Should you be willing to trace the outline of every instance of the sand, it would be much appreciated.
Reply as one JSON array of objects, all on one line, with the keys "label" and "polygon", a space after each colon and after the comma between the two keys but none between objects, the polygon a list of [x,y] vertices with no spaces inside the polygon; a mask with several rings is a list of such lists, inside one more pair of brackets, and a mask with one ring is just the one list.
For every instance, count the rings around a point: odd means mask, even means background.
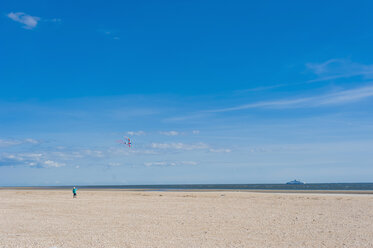
[{"label": "sand", "polygon": [[0,190],[0,247],[41,247],[45,248],[58,247],[183,247],[251,247],[255,248],[270,247],[276,248],[289,247],[299,248],[346,247],[373,247],[373,195],[341,194],[320,194],[233,192],[174,192],[98,191],[78,190],[78,199],[72,199],[71,191],[63,190]]}]

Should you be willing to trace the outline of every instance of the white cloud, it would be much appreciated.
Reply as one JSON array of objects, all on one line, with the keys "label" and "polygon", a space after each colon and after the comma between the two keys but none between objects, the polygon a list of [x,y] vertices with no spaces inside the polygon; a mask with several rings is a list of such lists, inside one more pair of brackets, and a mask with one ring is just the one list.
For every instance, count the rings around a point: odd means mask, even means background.
[{"label": "white cloud", "polygon": [[369,86],[367,87],[363,87],[350,90],[347,90],[334,93],[326,95],[327,96],[320,97],[318,104],[321,105],[335,104],[339,104],[351,102],[356,101],[373,96],[373,86]]},{"label": "white cloud", "polygon": [[32,29],[36,27],[41,18],[40,17],[32,16],[31,16],[23,12],[19,12],[13,13],[15,12],[10,12],[7,16],[11,19],[17,22],[24,24],[23,28],[28,29]]},{"label": "white cloud", "polygon": [[38,144],[39,142],[39,141],[29,138],[28,138],[24,140],[26,142],[24,143]]},{"label": "white cloud", "polygon": [[192,133],[195,134],[199,134],[201,132],[198,130],[193,130]]},{"label": "white cloud", "polygon": [[172,166],[176,165],[175,163],[171,162],[145,162],[144,165],[147,166]]},{"label": "white cloud", "polygon": [[104,157],[104,155],[103,151],[97,150],[95,150],[87,149],[82,152],[86,155],[88,155],[94,157],[100,158]]},{"label": "white cloud", "polygon": [[206,112],[227,112],[247,109],[260,108],[297,108],[326,106],[329,105],[344,104],[365,99],[373,96],[373,86],[367,86],[363,87],[347,90],[340,91],[319,96],[305,97],[304,98],[286,99],[271,101],[267,101],[257,102],[226,108],[217,109],[208,111]]},{"label": "white cloud", "polygon": [[47,160],[43,162],[46,168],[47,167],[61,167],[66,165],[63,163],[59,163],[55,161],[49,160]]},{"label": "white cloud", "polygon": [[326,81],[336,79],[347,78],[357,76],[361,76],[365,78],[373,78],[373,65],[369,65],[357,63],[351,61],[347,59],[331,59],[321,63],[307,63],[305,67],[317,76],[318,78],[294,84],[278,84],[276,85],[259,87],[240,90],[237,90],[234,92],[239,93],[252,92],[268,90],[276,88],[285,87],[295,85],[307,84],[309,83]]},{"label": "white cloud", "polygon": [[57,162],[48,158],[45,154],[41,153],[16,153],[14,154],[1,154],[0,157],[0,166],[21,166],[40,167],[44,168],[53,167],[60,167],[65,166],[65,163]]},{"label": "white cloud", "polygon": [[44,156],[43,155],[42,153],[22,153],[20,154],[19,154],[21,161],[23,158],[27,158],[38,159]]},{"label": "white cloud", "polygon": [[151,146],[152,148],[159,149],[167,149],[186,150],[191,150],[206,149],[210,147],[207,144],[203,143],[189,144],[185,144],[180,142],[178,143],[152,143]]},{"label": "white cloud", "polygon": [[231,151],[231,149],[209,149],[210,152],[219,153],[230,153]]},{"label": "white cloud", "polygon": [[316,79],[308,81],[311,82],[320,81],[324,81],[334,79],[350,77],[356,76],[371,77],[373,76],[373,65],[366,65],[352,62],[348,60],[344,59],[333,59],[320,63],[310,63],[306,64],[307,68],[320,77]]},{"label": "white cloud", "polygon": [[131,136],[141,136],[147,134],[145,132],[140,130],[141,131],[128,131],[127,134]]},{"label": "white cloud", "polygon": [[312,71],[316,74],[319,75],[324,74],[329,72],[330,70],[331,65],[333,65],[338,64],[342,62],[342,60],[335,59],[331,59],[321,63],[308,63],[307,62],[306,67]]},{"label": "white cloud", "polygon": [[0,147],[4,147],[16,145],[20,144],[20,142],[16,140],[6,140],[0,139]]},{"label": "white cloud", "polygon": [[14,139],[10,139],[4,140],[6,139],[0,139],[0,147],[5,147],[17,145],[28,144],[39,144],[40,142],[34,139],[28,138],[27,139],[21,140]]},{"label": "white cloud", "polygon": [[193,161],[181,161],[180,163],[183,165],[194,165],[192,166],[199,164],[197,162]]},{"label": "white cloud", "polygon": [[127,147],[121,146],[123,147],[110,147],[106,152],[106,153],[108,157],[113,156],[122,156],[139,155],[153,155],[160,154],[156,151],[151,149],[130,149]]},{"label": "white cloud", "polygon": [[58,151],[54,152],[51,152],[49,153],[57,157],[67,160],[73,160],[79,158],[83,158],[85,152],[81,153],[83,152],[76,151],[70,152],[65,152]]},{"label": "white cloud", "polygon": [[174,166],[187,165],[191,165],[193,166],[198,164],[197,162],[191,161],[172,161],[174,162],[166,161],[157,161],[155,162],[145,162],[144,165],[149,167],[152,166]]},{"label": "white cloud", "polygon": [[175,136],[179,135],[179,132],[175,131],[163,131],[159,132],[160,134],[168,136]]},{"label": "white cloud", "polygon": [[289,100],[287,99],[275,101],[266,101],[253,103],[236,106],[227,108],[218,109],[207,111],[210,112],[227,112],[240,110],[256,108],[269,108],[288,107],[293,106],[295,105],[300,106],[300,104],[311,100],[313,98],[300,98],[298,99],[293,99]]}]

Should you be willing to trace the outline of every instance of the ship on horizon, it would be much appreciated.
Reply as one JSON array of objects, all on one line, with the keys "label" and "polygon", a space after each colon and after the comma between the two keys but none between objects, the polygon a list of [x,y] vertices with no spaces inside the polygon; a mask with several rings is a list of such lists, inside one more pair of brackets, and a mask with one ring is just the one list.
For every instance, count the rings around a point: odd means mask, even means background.
[{"label": "ship on horizon", "polygon": [[301,185],[306,184],[304,182],[296,180],[292,180],[294,181],[290,181],[285,184],[292,185]]}]

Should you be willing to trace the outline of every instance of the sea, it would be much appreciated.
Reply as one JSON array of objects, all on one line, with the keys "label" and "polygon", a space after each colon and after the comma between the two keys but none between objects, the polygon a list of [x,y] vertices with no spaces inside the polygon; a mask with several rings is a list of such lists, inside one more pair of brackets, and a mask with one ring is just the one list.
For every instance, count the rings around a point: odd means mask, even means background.
[{"label": "sea", "polygon": [[156,191],[177,191],[200,190],[232,190],[236,191],[243,190],[299,190],[303,191],[307,190],[312,191],[317,190],[334,191],[332,190],[341,191],[373,191],[373,183],[309,183],[305,184],[296,185],[284,184],[179,184],[157,185],[81,185],[59,186],[32,187],[35,188],[60,189],[69,188],[75,186],[81,189],[125,189]]}]

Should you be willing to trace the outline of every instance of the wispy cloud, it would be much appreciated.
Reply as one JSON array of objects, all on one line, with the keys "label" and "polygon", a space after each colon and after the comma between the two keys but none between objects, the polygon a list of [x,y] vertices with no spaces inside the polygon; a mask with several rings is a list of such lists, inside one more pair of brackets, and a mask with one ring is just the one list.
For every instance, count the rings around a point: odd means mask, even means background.
[{"label": "wispy cloud", "polygon": [[373,78],[373,65],[368,64],[364,64],[353,62],[347,59],[332,59],[319,63],[306,63],[306,68],[313,74],[318,76],[314,79],[296,83],[288,83],[272,85],[239,90],[236,90],[235,93],[255,92],[269,90],[277,88],[288,87],[290,86],[306,84],[318,82],[322,82],[337,79],[347,78],[357,76],[361,76],[365,78]]},{"label": "wispy cloud", "polygon": [[170,162],[158,161],[156,162],[145,162],[144,165],[149,167],[152,166],[174,166],[177,164],[174,162]]},{"label": "wispy cloud", "polygon": [[230,153],[231,151],[231,149],[209,149],[210,152],[217,153]]},{"label": "wispy cloud", "polygon": [[187,144],[179,142],[180,143],[152,143],[151,146],[152,148],[157,149],[166,149],[185,150],[191,150],[206,149],[210,147],[206,144],[201,142],[200,143],[192,144]]},{"label": "wispy cloud", "polygon": [[319,105],[340,104],[342,104],[356,101],[364,99],[373,96],[373,86],[366,86],[368,87],[364,87],[348,90],[342,91],[334,93],[319,97],[319,99],[318,100],[317,98],[315,103]]},{"label": "wispy cloud", "polygon": [[176,136],[180,134],[179,132],[175,131],[163,131],[159,132],[161,135],[172,136]]},{"label": "wispy cloud", "polygon": [[0,139],[0,147],[5,147],[17,145],[28,144],[39,144],[40,142],[34,139],[28,138],[26,139],[21,140],[13,139]]},{"label": "wispy cloud", "polygon": [[39,141],[34,139],[28,138],[23,141],[26,143],[34,144],[38,144],[41,142]]},{"label": "wispy cloud", "polygon": [[306,67],[319,77],[313,80],[309,80],[308,82],[313,82],[330,80],[334,79],[351,77],[356,76],[362,76],[370,79],[373,75],[373,65],[368,65],[352,62],[346,59],[333,59],[320,63],[306,63]]},{"label": "wispy cloud", "polygon": [[141,131],[129,131],[128,130],[127,135],[134,136],[142,136],[146,134],[144,131],[140,130]]},{"label": "wispy cloud", "polygon": [[98,29],[98,32],[114,40],[120,40],[120,38],[118,34],[119,32],[116,30],[102,29]]},{"label": "wispy cloud", "polygon": [[109,162],[108,165],[110,167],[116,167],[121,166],[121,164],[117,162]]},{"label": "wispy cloud", "polygon": [[81,152],[81,153],[92,157],[101,158],[105,156],[104,152],[99,150],[86,149]]},{"label": "wispy cloud", "polygon": [[14,154],[1,154],[0,157],[0,166],[16,166],[39,167],[45,168],[54,167],[60,167],[65,166],[65,163],[57,162],[53,160],[49,159],[48,159],[46,155],[42,153],[16,153]]},{"label": "wispy cloud", "polygon": [[173,122],[186,121],[197,120],[195,119],[205,118],[207,113],[193,113],[191,114],[187,114],[182,116],[178,116],[170,117],[164,119],[165,122]]},{"label": "wispy cloud", "polygon": [[106,152],[107,156],[120,156],[139,155],[155,155],[159,154],[156,150],[152,149],[131,149],[120,147],[122,148],[116,148],[110,147]]},{"label": "wispy cloud", "polygon": [[[0,153],[0,166],[23,166],[37,168],[61,167],[67,165],[72,166],[76,166],[76,163],[90,164],[107,160],[114,154],[109,150],[102,150],[86,148],[79,148],[71,149],[73,148],[55,147],[51,146],[36,146],[32,148],[28,147],[21,147],[21,151],[14,151],[14,149],[9,149],[8,152]],[[30,139],[28,142],[33,142],[35,141]]]},{"label": "wispy cloud", "polygon": [[61,23],[62,21],[62,19],[58,18],[44,19],[43,17],[42,21],[45,22],[57,23]]},{"label": "wispy cloud", "polygon": [[0,139],[0,147],[6,147],[15,145],[19,145],[20,143],[19,141],[15,140],[4,140]]},{"label": "wispy cloud", "polygon": [[198,164],[197,162],[193,161],[171,161],[173,162],[167,161],[156,161],[154,162],[145,162],[144,165],[148,167],[155,166],[170,166],[187,165],[191,165],[193,166]]},{"label": "wispy cloud", "polygon": [[48,21],[52,22],[59,22],[63,21],[59,18],[53,18]]},{"label": "wispy cloud", "polygon": [[64,163],[60,163],[55,161],[49,160],[47,160],[43,162],[46,167],[61,167],[66,165]]},{"label": "wispy cloud", "polygon": [[278,88],[286,86],[288,86],[288,84],[279,84],[277,85],[267,86],[251,88],[244,89],[233,91],[236,93],[254,92],[262,91]]},{"label": "wispy cloud", "polygon": [[14,21],[18,22],[24,25],[23,28],[28,29],[32,29],[36,27],[41,18],[36,16],[32,16],[27,14],[23,12],[10,12],[7,16]]},{"label": "wispy cloud", "polygon": [[62,20],[59,18],[51,18],[51,19],[34,16],[29,15],[23,12],[11,12],[7,14],[7,17],[15,21],[24,25],[23,28],[31,30],[32,29],[36,28],[40,21],[45,22],[56,23],[60,23]]},{"label": "wispy cloud", "polygon": [[205,112],[226,112],[257,108],[295,108],[314,107],[327,106],[329,105],[344,104],[365,99],[373,96],[373,86],[366,86],[363,87],[330,93],[319,96],[306,97],[300,98],[288,99],[284,99],[272,101],[265,101],[257,102],[225,108],[210,110]]}]

